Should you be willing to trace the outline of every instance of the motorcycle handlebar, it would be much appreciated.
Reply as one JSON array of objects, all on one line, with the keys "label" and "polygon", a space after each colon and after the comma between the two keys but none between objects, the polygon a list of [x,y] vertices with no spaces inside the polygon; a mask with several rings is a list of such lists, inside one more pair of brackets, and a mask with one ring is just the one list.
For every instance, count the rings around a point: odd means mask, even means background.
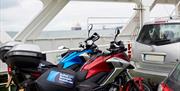
[{"label": "motorcycle handlebar", "polygon": [[96,47],[98,46],[93,43],[98,40],[100,37],[100,35],[95,32],[95,33],[84,41],[85,43],[85,44],[84,46],[81,42],[79,47],[82,48],[87,48],[85,49],[94,48],[98,48]]},{"label": "motorcycle handlebar", "polygon": [[93,42],[97,41],[100,37],[100,35],[95,32],[92,36],[86,39],[85,42],[89,41],[87,40],[92,40]]}]

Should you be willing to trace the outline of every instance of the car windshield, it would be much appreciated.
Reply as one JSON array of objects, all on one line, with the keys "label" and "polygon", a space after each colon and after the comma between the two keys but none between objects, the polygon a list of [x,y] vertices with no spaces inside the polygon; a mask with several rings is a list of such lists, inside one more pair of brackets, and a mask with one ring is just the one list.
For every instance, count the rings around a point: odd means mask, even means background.
[{"label": "car windshield", "polygon": [[144,25],[141,31],[137,40],[138,42],[149,45],[162,45],[178,42],[180,42],[180,23],[166,23],[164,24],[154,24]]}]

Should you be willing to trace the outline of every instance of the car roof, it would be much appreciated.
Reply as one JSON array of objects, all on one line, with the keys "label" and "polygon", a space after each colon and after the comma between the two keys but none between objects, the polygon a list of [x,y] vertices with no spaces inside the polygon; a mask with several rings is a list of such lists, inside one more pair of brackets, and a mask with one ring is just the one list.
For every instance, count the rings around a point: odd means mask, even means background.
[{"label": "car roof", "polygon": [[150,21],[145,23],[144,25],[157,24],[167,24],[176,23],[180,23],[180,19],[160,19],[162,20],[158,19],[160,20]]}]

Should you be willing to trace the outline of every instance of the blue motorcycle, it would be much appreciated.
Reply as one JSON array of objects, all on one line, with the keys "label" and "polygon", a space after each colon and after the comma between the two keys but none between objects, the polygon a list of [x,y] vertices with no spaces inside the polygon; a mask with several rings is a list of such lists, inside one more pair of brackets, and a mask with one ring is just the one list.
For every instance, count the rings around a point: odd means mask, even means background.
[{"label": "blue motorcycle", "polygon": [[[85,42],[85,45],[81,44],[80,45],[79,47],[83,49],[81,50],[70,50],[65,53],[61,55],[62,57],[63,58],[59,59],[58,67],[60,67],[62,69],[70,69],[76,71],[78,71],[84,63],[88,60],[94,55],[96,55],[102,51],[98,50],[98,48],[96,44],[95,45],[95,41],[96,41],[101,37],[96,33],[93,34],[93,35],[87,38],[84,42]],[[88,37],[89,36],[90,30],[93,28],[89,29],[88,33]]]}]

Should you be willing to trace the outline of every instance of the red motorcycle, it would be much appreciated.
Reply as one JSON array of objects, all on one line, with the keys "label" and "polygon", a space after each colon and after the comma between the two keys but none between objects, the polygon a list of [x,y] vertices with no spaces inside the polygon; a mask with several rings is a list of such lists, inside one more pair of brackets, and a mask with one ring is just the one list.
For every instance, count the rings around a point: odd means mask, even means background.
[{"label": "red motorcycle", "polygon": [[105,52],[94,57],[84,64],[80,71],[76,72],[76,73],[70,70],[59,70],[58,68],[54,68],[49,70],[38,79],[37,78],[36,83],[37,91],[151,91],[151,89],[148,84],[147,84],[143,81],[144,79],[140,77],[131,77],[131,76],[128,71],[130,69],[134,69],[134,66],[130,64],[128,57],[125,52],[127,50],[124,46],[123,42],[121,41],[116,42],[116,38],[120,32],[119,30],[115,31],[117,32],[114,39],[115,40],[110,43],[110,49],[109,47],[108,52]]}]

